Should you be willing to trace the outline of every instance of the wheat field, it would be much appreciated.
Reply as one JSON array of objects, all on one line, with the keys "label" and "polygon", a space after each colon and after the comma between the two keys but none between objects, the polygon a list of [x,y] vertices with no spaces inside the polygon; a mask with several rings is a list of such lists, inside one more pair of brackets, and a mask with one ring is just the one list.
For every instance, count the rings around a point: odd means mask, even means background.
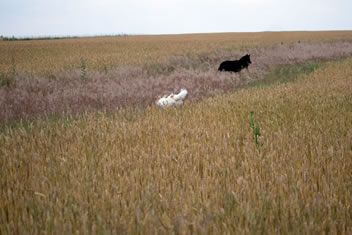
[{"label": "wheat field", "polygon": [[22,72],[39,74],[47,76],[60,72],[65,72],[80,69],[82,58],[86,63],[88,69],[102,71],[109,70],[118,66],[132,66],[141,65],[165,61],[171,56],[188,54],[195,55],[212,52],[222,49],[230,50],[272,46],[280,43],[307,42],[315,41],[324,42],[339,40],[351,40],[352,35],[352,31],[332,31],[330,32],[274,32],[252,33],[196,34],[174,35],[157,35],[106,37],[76,38],[57,40],[4,41],[0,40],[0,72],[10,72],[14,69],[18,72]]},{"label": "wheat field", "polygon": [[[352,58],[347,54],[333,53],[326,57],[334,61],[324,63],[308,73],[298,73],[294,82],[242,88],[211,96],[206,96],[199,100],[187,100],[184,105],[174,108],[162,109],[149,105],[139,108],[124,108],[116,107],[108,112],[86,110],[77,115],[61,116],[55,119],[40,119],[34,122],[19,121],[17,127],[5,126],[0,133],[0,234],[324,234],[352,234],[352,100]],[[261,70],[267,67],[271,69],[281,64],[271,60],[266,65],[263,61],[272,58],[288,61],[306,62],[314,59],[316,55],[302,53],[298,48],[310,49],[321,47],[302,46],[279,47],[279,51],[265,51],[265,43],[253,41],[262,47],[254,49],[257,56],[265,54],[249,72],[238,75],[240,79],[262,76]],[[203,68],[187,72],[181,64],[175,71],[185,73],[191,78],[199,76],[208,78],[218,75]],[[251,110],[254,114],[254,121],[260,132],[257,143],[251,121]],[[8,89],[18,89],[20,79],[26,79],[24,74],[16,76],[17,87]],[[220,79],[237,79],[236,75],[221,75]],[[350,47],[326,47],[332,51]],[[149,80],[170,75],[164,72]],[[224,58],[222,51],[217,58]],[[348,58],[336,60],[343,55]],[[38,77],[33,80],[43,82]],[[34,85],[27,81],[33,90]]]},{"label": "wheat field", "polygon": [[[352,56],[352,32],[341,32],[278,32],[178,35],[138,36],[65,39],[53,40],[0,41],[0,108],[0,127],[21,120],[34,120],[41,118],[66,116],[98,111],[114,112],[116,108],[143,108],[153,105],[156,96],[178,92],[182,87],[190,91],[188,99],[197,102],[203,99],[230,92],[246,85],[250,82],[263,79],[274,70],[283,66],[299,65],[308,66],[318,65],[327,61],[337,60]],[[221,61],[238,58],[247,53],[251,54],[252,63],[249,70],[236,74],[217,73],[217,69]],[[110,57],[108,64],[104,58]]]}]

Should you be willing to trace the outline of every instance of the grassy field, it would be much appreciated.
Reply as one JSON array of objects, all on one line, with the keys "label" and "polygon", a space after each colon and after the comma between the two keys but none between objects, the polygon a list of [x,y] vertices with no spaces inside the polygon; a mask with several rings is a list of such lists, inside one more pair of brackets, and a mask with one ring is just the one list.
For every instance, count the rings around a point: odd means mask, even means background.
[{"label": "grassy field", "polygon": [[[308,234],[317,233],[350,234],[352,230],[352,141],[352,94],[352,60],[330,64],[293,83],[259,89],[255,88],[245,89],[232,94],[211,98],[199,103],[190,103],[182,107],[163,110],[152,107],[140,112],[121,110],[111,115],[100,113],[86,115],[76,120],[67,119],[47,123],[41,127],[30,127],[7,130],[1,137],[0,163],[1,167],[0,226],[1,233],[74,233],[78,231],[85,233],[182,233],[279,233]],[[250,122],[250,110],[255,112],[256,123],[261,127],[261,135],[256,146]]]},{"label": "grassy field", "polygon": [[[0,90],[0,126],[13,121],[71,115],[104,110],[112,113],[118,108],[144,108],[154,104],[155,97],[177,91],[182,88],[189,90],[189,101],[197,101],[220,94],[226,93],[247,85],[249,82],[261,80],[275,69],[295,65],[309,66],[352,56],[352,32],[345,32],[299,32],[212,34],[152,36],[137,36],[47,40],[13,41],[0,41]],[[250,52],[252,63],[248,70],[238,74],[218,73],[217,69],[221,61],[238,58]],[[105,57],[112,57],[108,65]],[[144,58],[149,55],[154,58]]]},{"label": "grassy field", "polygon": [[[144,84],[140,77],[149,75],[147,82],[154,83],[154,90],[167,92],[166,88],[184,85],[196,94],[197,84],[207,83],[203,91],[210,89],[212,93],[191,97],[183,106],[164,110],[151,105],[112,109],[108,112],[84,108],[79,114],[59,116],[54,119],[39,119],[35,122],[19,121],[15,128],[5,125],[0,132],[0,234],[69,234],[73,233],[112,234],[314,234],[352,234],[352,85],[352,62],[348,40],[344,38],[333,39],[318,33],[312,33],[314,40],[334,40],[328,41],[304,42],[278,45],[252,40],[258,47],[247,48],[253,55],[253,66],[239,75],[212,72],[219,60],[242,53],[240,49],[222,50],[202,56],[181,56],[170,59],[176,66],[169,72],[170,60],[160,63],[157,71],[147,72],[145,63],[136,69],[117,69],[103,74],[87,70],[87,80],[82,79],[81,74],[73,72],[56,75],[56,79],[19,74],[12,78],[15,82],[9,87],[3,86],[0,96],[9,100],[9,92],[40,93],[35,100],[46,96],[41,91],[56,90],[60,83],[69,83],[70,92],[77,96],[87,82],[90,87],[97,86],[109,94],[110,81],[119,81],[124,76],[138,84]],[[261,134],[256,142],[250,116],[251,110]],[[230,89],[221,88],[223,83],[234,84]],[[34,110],[33,115],[40,115],[40,111]],[[119,75],[119,79],[108,78]],[[154,95],[151,91],[146,97]]]},{"label": "grassy field", "polygon": [[62,39],[54,40],[48,40],[0,41],[0,72],[11,72],[15,68],[16,72],[37,73],[47,76],[59,72],[65,72],[80,69],[83,59],[86,63],[88,69],[93,70],[105,71],[118,66],[128,65],[132,66],[163,62],[171,56],[188,54],[191,55],[197,55],[216,51],[220,49],[235,50],[276,45],[280,43],[309,42],[319,41],[320,42],[326,42],[338,40],[351,40],[352,36],[352,31],[333,31],[329,32],[275,32],[253,33],[198,34],[172,35],[140,36],[104,37]]}]

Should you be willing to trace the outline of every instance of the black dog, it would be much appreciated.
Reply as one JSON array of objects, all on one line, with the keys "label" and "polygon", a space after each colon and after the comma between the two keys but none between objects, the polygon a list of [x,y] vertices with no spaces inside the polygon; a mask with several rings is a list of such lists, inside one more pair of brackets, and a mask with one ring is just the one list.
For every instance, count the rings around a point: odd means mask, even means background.
[{"label": "black dog", "polygon": [[251,65],[250,55],[248,54],[244,56],[239,60],[229,61],[225,61],[221,63],[218,69],[218,71],[239,72],[244,68],[247,68],[247,70],[250,63]]}]

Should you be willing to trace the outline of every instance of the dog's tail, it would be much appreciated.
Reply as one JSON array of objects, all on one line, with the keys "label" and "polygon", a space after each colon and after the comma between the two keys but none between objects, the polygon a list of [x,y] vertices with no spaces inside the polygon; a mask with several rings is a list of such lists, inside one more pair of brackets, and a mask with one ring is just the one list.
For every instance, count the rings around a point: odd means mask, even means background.
[{"label": "dog's tail", "polygon": [[175,99],[175,101],[183,101],[186,97],[188,95],[188,91],[185,89],[181,89],[179,93],[180,94],[177,94],[173,95],[173,99]]}]

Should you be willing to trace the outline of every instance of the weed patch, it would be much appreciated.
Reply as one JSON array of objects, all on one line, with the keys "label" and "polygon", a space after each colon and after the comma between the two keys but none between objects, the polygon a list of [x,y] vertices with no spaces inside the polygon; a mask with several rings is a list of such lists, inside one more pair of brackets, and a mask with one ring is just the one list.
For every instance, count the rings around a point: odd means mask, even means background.
[{"label": "weed patch", "polygon": [[318,69],[324,68],[325,64],[326,63],[311,63],[309,62],[304,64],[290,65],[282,65],[265,75],[263,79],[258,80],[251,82],[246,86],[247,88],[254,87],[261,87],[274,86],[280,84],[292,82],[296,81],[298,77],[302,77],[302,75],[308,75]]},{"label": "weed patch", "polygon": [[0,73],[0,87],[4,87],[9,88],[13,85],[13,76],[11,74],[7,73]]}]

